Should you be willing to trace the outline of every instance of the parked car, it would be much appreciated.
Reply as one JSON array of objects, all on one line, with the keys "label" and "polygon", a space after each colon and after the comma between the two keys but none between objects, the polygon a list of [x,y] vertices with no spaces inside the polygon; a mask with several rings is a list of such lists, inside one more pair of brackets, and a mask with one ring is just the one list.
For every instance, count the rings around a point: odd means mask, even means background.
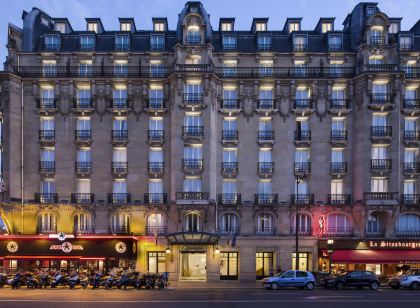
[{"label": "parked car", "polygon": [[328,289],[335,288],[333,289],[341,290],[347,287],[355,287],[359,289],[363,289],[364,287],[368,287],[372,290],[376,290],[380,287],[380,283],[377,277],[374,272],[369,271],[365,271],[358,270],[354,271],[350,271],[336,276],[332,276],[321,280],[320,285]]},{"label": "parked car", "polygon": [[416,290],[420,289],[420,269],[411,269],[402,275],[396,276],[390,278],[388,283],[391,288],[395,289],[404,288],[408,288]]},{"label": "parked car", "polygon": [[283,272],[274,276],[263,279],[263,284],[266,289],[271,289],[276,290],[280,288],[295,287],[302,289],[306,288],[308,290],[313,290],[315,285],[315,278],[311,272],[303,271],[297,271],[291,270],[289,271]]}]

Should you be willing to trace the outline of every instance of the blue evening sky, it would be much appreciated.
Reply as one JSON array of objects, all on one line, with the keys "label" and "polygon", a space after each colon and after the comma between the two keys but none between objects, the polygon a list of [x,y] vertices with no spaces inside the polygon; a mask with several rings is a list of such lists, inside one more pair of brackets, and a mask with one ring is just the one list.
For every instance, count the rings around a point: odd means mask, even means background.
[{"label": "blue evening sky", "polygon": [[[168,17],[169,29],[175,29],[178,15],[184,6],[186,1],[182,0],[0,0],[0,63],[4,62],[6,54],[7,30],[8,21],[22,28],[21,14],[23,10],[30,11],[33,6],[38,7],[53,17],[67,17],[72,25],[73,29],[86,29],[84,17],[100,17],[106,30],[118,30],[118,17],[134,17],[138,29],[151,29],[152,25],[151,17]],[[304,29],[313,29],[320,17],[336,17],[335,28],[342,29],[341,25],[346,16],[359,1],[352,0],[217,0],[201,0],[211,17],[211,22],[214,29],[218,29],[218,21],[220,17],[236,17],[235,29],[250,29],[252,17],[269,17],[269,30],[282,30],[287,17],[303,17],[302,25]],[[402,30],[409,30],[420,17],[420,0],[382,0],[378,2],[380,9],[391,17],[403,17],[402,24]]]}]

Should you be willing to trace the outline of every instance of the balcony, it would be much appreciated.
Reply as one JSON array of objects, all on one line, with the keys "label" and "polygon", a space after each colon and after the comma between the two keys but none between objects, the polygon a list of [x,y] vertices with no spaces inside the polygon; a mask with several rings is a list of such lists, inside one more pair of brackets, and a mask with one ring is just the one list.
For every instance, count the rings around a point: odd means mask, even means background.
[{"label": "balcony", "polygon": [[130,230],[130,225],[128,224],[123,224],[121,225],[117,224],[119,225],[114,225],[110,226],[110,228],[109,233],[115,235],[126,235],[131,233]]},{"label": "balcony", "polygon": [[220,111],[222,112],[231,114],[232,113],[239,113],[240,111],[240,103],[238,99],[223,99],[223,101],[221,103]]},{"label": "balcony", "polygon": [[205,107],[204,101],[204,97],[203,93],[184,93],[183,96],[183,102],[181,107],[194,109],[192,110],[203,108]]},{"label": "balcony", "polygon": [[295,205],[313,205],[314,203],[314,194],[292,194],[291,197],[291,203]]},{"label": "balcony", "polygon": [[234,224],[230,226],[226,226],[222,228],[224,229],[219,229],[218,233],[219,233],[220,236],[226,236],[239,235],[240,231],[240,227]]},{"label": "balcony", "polygon": [[399,46],[399,50],[402,51],[410,51],[414,48],[412,48],[412,44],[410,43],[400,43]]},{"label": "balcony", "polygon": [[350,107],[349,100],[347,99],[334,99],[334,98],[330,100],[330,112],[334,114],[338,114],[351,112],[350,111]]},{"label": "balcony", "polygon": [[144,203],[147,204],[166,204],[167,202],[167,194],[165,193],[145,193],[144,196]]},{"label": "balcony", "polygon": [[420,162],[404,162],[403,165],[403,173],[407,175],[418,175],[420,172]]},{"label": "balcony", "polygon": [[128,102],[127,98],[113,98],[111,106],[111,111],[119,115],[124,114],[126,114],[128,111]]},{"label": "balcony", "polygon": [[404,205],[412,205],[419,206],[420,204],[420,194],[402,194],[400,198],[401,204]]},{"label": "balcony", "polygon": [[109,193],[108,196],[108,203],[113,204],[126,204],[131,203],[131,194],[127,193]]},{"label": "balcony", "polygon": [[92,140],[92,134],[91,130],[75,130],[75,143],[80,146],[86,146],[91,144]]},{"label": "balcony", "polygon": [[373,93],[371,96],[370,103],[369,107],[372,108],[377,109],[381,109],[393,107],[394,104],[393,103],[392,95],[388,93]]},{"label": "balcony", "polygon": [[236,51],[237,47],[237,44],[235,43],[223,43],[222,46],[222,50],[225,51]]},{"label": "balcony", "polygon": [[294,102],[294,110],[297,111],[302,112],[302,111],[306,112],[311,110],[309,109],[312,109],[312,100],[308,98],[309,99],[295,99]]},{"label": "balcony", "polygon": [[364,195],[364,199],[367,204],[398,204],[398,193],[396,192],[365,192]]},{"label": "balcony", "polygon": [[259,176],[268,177],[272,176],[274,173],[274,162],[258,162],[258,165],[257,172]]},{"label": "balcony", "polygon": [[44,146],[53,145],[55,142],[55,130],[39,130],[39,140],[40,144]]},{"label": "balcony", "polygon": [[213,67],[211,66],[213,65],[203,64],[176,64],[175,70],[178,72],[189,73],[203,73],[212,72]]},{"label": "balcony", "polygon": [[55,113],[57,110],[56,98],[40,98],[38,99],[37,100],[37,108],[40,114],[44,114],[46,115]]},{"label": "balcony", "polygon": [[311,171],[311,163],[309,162],[294,162],[294,174],[297,175],[309,174]]},{"label": "balcony", "polygon": [[221,171],[223,176],[232,177],[236,176],[238,172],[238,162],[222,162],[221,165]]},{"label": "balcony", "polygon": [[328,204],[333,205],[350,205],[352,202],[352,198],[351,194],[328,194],[327,196],[327,200]]},{"label": "balcony", "polygon": [[328,51],[331,52],[338,52],[343,50],[343,45],[340,43],[334,44],[336,43],[329,43],[328,46]]},{"label": "balcony", "polygon": [[203,159],[183,159],[182,162],[182,169],[184,172],[193,174],[200,173],[203,171]]},{"label": "balcony", "polygon": [[367,72],[384,73],[388,73],[397,72],[398,70],[398,66],[393,64],[367,64],[362,67],[363,72]]},{"label": "balcony", "polygon": [[111,140],[113,145],[118,146],[123,146],[127,144],[128,142],[128,130],[112,130],[111,133]]},{"label": "balcony", "polygon": [[148,130],[148,141],[149,145],[156,146],[162,146],[164,142],[164,130]]},{"label": "balcony", "polygon": [[420,130],[404,130],[404,141],[406,145],[411,145],[418,146],[420,139]]},{"label": "balcony", "polygon": [[[313,232],[312,228],[310,227],[300,227],[298,231],[298,235],[303,236],[312,236]],[[291,234],[294,235],[296,235],[297,228],[292,228],[291,230]]]},{"label": "balcony", "polygon": [[405,66],[401,66],[400,69],[405,72],[405,77],[408,78],[420,78],[420,68],[413,65],[407,65]]},{"label": "balcony", "polygon": [[91,235],[95,234],[95,228],[91,226],[81,225],[79,225],[75,224],[73,230],[74,230],[74,234],[81,235]]},{"label": "balcony", "polygon": [[238,130],[222,130],[222,139],[221,141],[223,145],[228,146],[230,145],[233,146],[237,145],[238,141]]},{"label": "balcony", "polygon": [[257,50],[260,51],[271,51],[272,46],[271,43],[258,43],[257,46]]},{"label": "balcony", "polygon": [[76,99],[73,104],[73,112],[79,113],[83,114],[88,113],[93,111],[92,101],[91,98],[76,98]]},{"label": "balcony", "polygon": [[257,227],[255,231],[255,235],[258,236],[274,236],[276,233],[276,228],[272,227]]},{"label": "balcony", "polygon": [[75,172],[78,177],[88,177],[91,175],[92,171],[92,163],[90,162],[75,162]]},{"label": "balcony", "polygon": [[77,204],[90,204],[94,203],[94,194],[90,193],[72,193],[71,196],[71,202]]},{"label": "balcony", "polygon": [[369,42],[372,45],[384,45],[385,43],[385,37],[383,36],[371,36]]},{"label": "balcony", "polygon": [[57,234],[57,227],[56,223],[39,223],[37,227],[37,233],[38,235],[51,234]]},{"label": "balcony", "polygon": [[347,174],[347,162],[331,162],[330,165],[330,174],[333,175],[343,175]]},{"label": "balcony", "polygon": [[56,193],[35,193],[35,202],[38,203],[44,203],[42,204],[49,203],[58,203],[58,194]]},{"label": "balcony", "polygon": [[420,237],[420,228],[418,227],[414,229],[399,229],[395,230],[395,236],[399,238],[415,237],[416,238]]},{"label": "balcony", "polygon": [[323,237],[347,237],[352,237],[353,235],[353,231],[351,227],[326,227],[323,233],[322,234]]},{"label": "balcony", "polygon": [[388,143],[391,141],[392,137],[392,126],[371,126],[371,136],[372,140],[376,143]]},{"label": "balcony", "polygon": [[330,134],[330,140],[333,145],[343,145],[347,144],[348,138],[348,134],[347,130],[332,130]]},{"label": "balcony", "polygon": [[120,178],[125,177],[128,173],[128,163],[126,162],[112,162],[111,165],[111,170],[114,177]]},{"label": "balcony", "polygon": [[298,52],[302,51],[306,51],[308,47],[309,46],[305,43],[294,43],[293,46],[293,51]]},{"label": "balcony", "polygon": [[155,177],[163,175],[164,171],[164,162],[148,162],[148,174],[151,175],[155,176]]},{"label": "balcony", "polygon": [[188,203],[186,204],[193,203],[208,203],[209,196],[209,192],[177,192],[176,195],[177,203],[181,204]]},{"label": "balcony", "polygon": [[126,43],[116,43],[115,46],[115,51],[120,52],[126,52],[130,50],[130,45]]},{"label": "balcony", "polygon": [[182,126],[182,136],[185,142],[190,143],[200,143],[203,141],[204,137],[204,127],[202,126]]},{"label": "balcony", "polygon": [[166,227],[167,226],[146,226],[145,235],[148,236],[164,236],[167,234]]},{"label": "balcony", "polygon": [[151,42],[150,47],[150,51],[154,52],[158,52],[165,51],[165,44],[163,43],[157,43]]},{"label": "balcony", "polygon": [[277,111],[274,99],[258,99],[257,102],[257,107],[256,111],[260,113],[268,113]]},{"label": "balcony", "polygon": [[241,204],[241,194],[233,193],[221,193],[220,195],[219,193],[218,200],[219,204],[224,205],[236,205]]},{"label": "balcony", "polygon": [[278,194],[268,193],[256,193],[254,197],[254,203],[257,205],[277,205],[278,203]]},{"label": "balcony", "polygon": [[165,102],[163,98],[148,98],[146,106],[145,111],[153,114],[162,113],[166,111],[166,109]]},{"label": "balcony", "polygon": [[392,165],[392,160],[390,159],[371,159],[371,171],[378,172],[387,172],[391,171]]},{"label": "balcony", "polygon": [[419,112],[420,112],[420,99],[404,99],[403,104],[403,112],[405,112],[407,114],[415,114]]},{"label": "balcony", "polygon": [[47,175],[55,173],[55,161],[40,161],[39,164],[39,172],[44,175]]},{"label": "balcony", "polygon": [[262,146],[270,147],[275,143],[274,130],[259,130],[258,133],[258,143]]},{"label": "balcony", "polygon": [[368,238],[374,239],[375,238],[383,238],[385,235],[385,231],[383,230],[365,230],[365,237]]},{"label": "balcony", "polygon": [[294,139],[295,143],[301,145],[309,145],[311,142],[311,131],[309,130],[295,130],[295,134]]}]

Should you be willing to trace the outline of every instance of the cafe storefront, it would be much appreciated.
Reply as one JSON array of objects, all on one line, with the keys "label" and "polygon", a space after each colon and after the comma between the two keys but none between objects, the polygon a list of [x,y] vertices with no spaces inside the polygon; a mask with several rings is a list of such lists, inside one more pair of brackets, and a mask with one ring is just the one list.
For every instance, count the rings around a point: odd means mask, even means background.
[{"label": "cafe storefront", "polygon": [[63,233],[58,234],[26,236],[24,235],[0,235],[0,271],[9,272],[13,272],[19,269],[28,270],[44,269],[49,270],[62,270],[67,271],[76,270],[83,271],[98,270],[105,271],[114,267],[121,268],[135,268],[135,264],[137,251],[137,237],[131,236],[125,236],[75,235],[67,235]]},{"label": "cafe storefront", "polygon": [[331,262],[331,272],[340,272],[354,270],[367,270],[375,272],[379,276],[384,277],[400,273],[411,268],[420,268],[420,240],[368,240],[364,241],[348,240],[335,240],[332,244],[328,244],[327,240],[323,240],[319,242],[319,270],[327,272],[330,268]]}]

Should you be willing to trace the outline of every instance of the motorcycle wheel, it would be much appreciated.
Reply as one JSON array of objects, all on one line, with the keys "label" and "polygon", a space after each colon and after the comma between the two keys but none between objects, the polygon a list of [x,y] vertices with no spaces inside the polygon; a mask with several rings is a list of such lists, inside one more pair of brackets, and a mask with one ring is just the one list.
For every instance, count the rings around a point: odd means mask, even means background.
[{"label": "motorcycle wheel", "polygon": [[74,283],[70,283],[70,286],[69,284],[70,289],[74,289],[75,285]]}]

